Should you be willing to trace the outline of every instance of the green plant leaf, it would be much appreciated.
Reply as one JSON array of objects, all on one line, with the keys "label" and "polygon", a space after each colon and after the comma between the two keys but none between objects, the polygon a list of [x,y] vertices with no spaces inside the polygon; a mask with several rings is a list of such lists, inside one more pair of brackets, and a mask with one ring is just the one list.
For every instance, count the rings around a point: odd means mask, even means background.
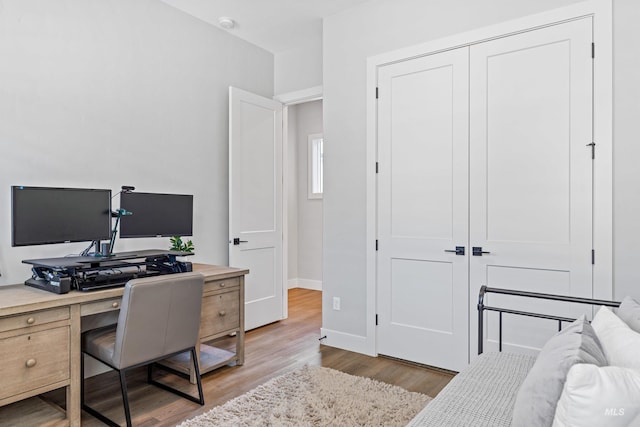
[{"label": "green plant leaf", "polygon": [[181,236],[175,236],[170,238],[171,245],[170,250],[184,252],[194,252],[194,246],[193,242],[189,239],[186,243],[182,241]]}]

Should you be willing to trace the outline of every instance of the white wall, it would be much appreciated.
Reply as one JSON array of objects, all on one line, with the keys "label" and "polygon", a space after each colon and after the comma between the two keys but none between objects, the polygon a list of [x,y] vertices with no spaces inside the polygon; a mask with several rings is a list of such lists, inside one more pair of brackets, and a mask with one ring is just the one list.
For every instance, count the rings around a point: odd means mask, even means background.
[{"label": "white wall", "polygon": [[322,113],[322,101],[318,100],[299,104],[288,107],[289,133],[289,183],[289,222],[289,264],[288,271],[289,286],[316,289],[321,289],[322,283],[322,199],[309,199],[307,191],[308,179],[308,135],[322,133],[323,126]]},{"label": "white wall", "polygon": [[640,50],[637,45],[640,38],[640,3],[636,0],[614,0],[614,158],[614,297],[620,299],[627,295],[633,295],[640,298],[640,269],[638,265],[640,230],[640,175],[639,171],[640,151],[640,81],[637,74],[640,69]]},{"label": "white wall", "polygon": [[287,251],[288,261],[288,272],[287,276],[289,287],[296,287],[298,275],[298,155],[299,147],[297,136],[297,106],[287,107],[287,173],[285,185],[287,189],[288,200],[287,201],[287,228],[288,234],[287,239],[288,247]]},{"label": "white wall", "polygon": [[[324,227],[323,329],[343,334],[352,343],[366,336],[366,261],[365,257],[366,181],[366,61],[367,57],[578,2],[574,0],[542,0],[534,1],[488,0],[481,2],[470,0],[373,0],[344,12],[324,19],[323,68],[325,162]],[[636,265],[637,241],[640,236],[640,199],[640,176],[637,172],[637,160],[640,156],[637,127],[640,110],[640,85],[637,76],[640,60],[636,44],[640,37],[638,22],[640,5],[636,0],[614,0],[614,66],[615,72],[614,111],[614,250],[615,298],[628,293],[640,296],[640,272]],[[330,302],[334,296],[341,297],[341,311],[332,311]]]},{"label": "white wall", "polygon": [[[22,259],[65,255],[79,252],[85,244],[71,244],[10,248],[10,185],[25,185],[87,187],[119,189],[121,185],[133,185],[140,191],[157,191],[195,194],[194,240],[197,255],[191,260],[219,264],[228,263],[228,86],[232,85],[269,97],[273,95],[274,74],[273,55],[156,0],[119,1],[115,0],[5,0],[0,3],[0,256],[0,284],[23,282],[30,274],[28,267],[20,263]],[[168,239],[130,239],[119,241],[116,250],[150,247],[168,248]]]},{"label": "white wall", "polygon": [[322,61],[322,38],[310,42],[307,46],[278,53],[274,55],[275,71],[275,78],[274,89],[276,95],[280,95],[322,85],[322,72],[323,68]]},{"label": "white wall", "polygon": [[322,199],[308,199],[308,135],[323,132],[322,100],[319,100],[296,105],[297,113],[298,174],[298,278],[303,288],[305,282],[317,282],[320,287],[322,280],[322,265],[323,203]]}]

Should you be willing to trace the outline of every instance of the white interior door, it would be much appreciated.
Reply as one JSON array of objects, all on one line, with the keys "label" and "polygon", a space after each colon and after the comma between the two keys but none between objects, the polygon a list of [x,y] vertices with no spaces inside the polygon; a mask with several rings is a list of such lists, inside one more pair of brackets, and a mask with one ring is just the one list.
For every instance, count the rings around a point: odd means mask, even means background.
[{"label": "white interior door", "polygon": [[[577,20],[471,46],[470,55],[470,118],[470,245],[488,253],[470,257],[470,291],[473,303],[481,285],[585,297],[592,297],[592,151],[588,144],[592,142],[592,18]],[[557,328],[557,322],[513,317],[505,320],[503,335],[507,350],[536,351]],[[511,308],[552,311],[552,304],[544,301],[522,303],[514,298],[492,295],[491,306],[508,302]],[[489,349],[494,348],[498,332],[496,315],[489,315]],[[476,342],[476,316],[472,316],[472,349]],[[570,315],[565,308],[559,314]],[[475,304],[469,309],[476,314]]]},{"label": "white interior door", "polygon": [[250,272],[245,278],[245,330],[251,329],[282,319],[284,311],[282,205],[283,190],[282,137],[282,105],[275,101],[232,87],[230,91],[229,182],[229,261],[232,266],[248,268]]},{"label": "white interior door", "polygon": [[468,255],[456,255],[454,247],[468,244],[468,47],[381,67],[379,71],[378,128],[378,274],[377,279],[378,353],[458,371],[468,363]]}]

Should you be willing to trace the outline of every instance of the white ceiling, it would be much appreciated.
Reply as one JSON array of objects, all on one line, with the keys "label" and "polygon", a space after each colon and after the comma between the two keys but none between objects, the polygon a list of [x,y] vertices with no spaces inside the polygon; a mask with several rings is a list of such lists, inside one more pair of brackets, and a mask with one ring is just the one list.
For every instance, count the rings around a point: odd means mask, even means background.
[{"label": "white ceiling", "polygon": [[161,0],[164,2],[215,26],[220,27],[218,19],[223,16],[232,18],[236,24],[234,28],[228,31],[234,35],[273,53],[278,53],[292,49],[304,47],[322,38],[322,18],[344,10],[369,0]]}]

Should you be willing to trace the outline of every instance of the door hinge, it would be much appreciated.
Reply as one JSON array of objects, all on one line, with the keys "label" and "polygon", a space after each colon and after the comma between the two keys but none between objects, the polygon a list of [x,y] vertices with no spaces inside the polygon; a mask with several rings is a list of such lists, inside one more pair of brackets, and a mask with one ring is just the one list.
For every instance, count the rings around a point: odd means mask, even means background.
[{"label": "door hinge", "polygon": [[379,323],[378,320],[378,314],[376,314],[375,317],[375,324],[377,327]]},{"label": "door hinge", "polygon": [[378,239],[376,239],[375,244],[375,250],[378,251],[379,246]]},{"label": "door hinge", "polygon": [[594,265],[595,265],[595,251],[596,250],[592,249],[591,254],[591,264]]},{"label": "door hinge", "polygon": [[375,90],[375,96],[377,100],[379,97],[379,89],[377,86]]},{"label": "door hinge", "polygon": [[380,163],[376,162],[375,167],[375,173],[378,174],[379,172],[379,164]]},{"label": "door hinge", "polygon": [[595,43],[592,43],[591,46],[591,52],[592,58],[595,58]]},{"label": "door hinge", "polygon": [[589,146],[591,147],[592,155],[592,159],[595,159],[595,148],[596,144],[595,142],[591,142],[591,143],[586,145],[588,148]]}]

